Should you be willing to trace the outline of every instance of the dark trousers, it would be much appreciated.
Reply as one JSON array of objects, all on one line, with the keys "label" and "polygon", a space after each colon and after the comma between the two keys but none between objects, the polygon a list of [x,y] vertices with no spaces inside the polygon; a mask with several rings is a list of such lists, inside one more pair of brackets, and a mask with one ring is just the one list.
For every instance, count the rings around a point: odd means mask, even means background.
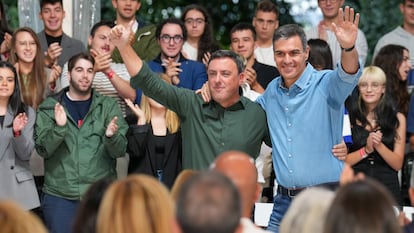
[{"label": "dark trousers", "polygon": [[77,208],[78,208],[79,202],[78,200],[70,200],[48,194],[44,193],[42,203],[42,207],[45,223],[50,233],[72,233],[72,227]]}]

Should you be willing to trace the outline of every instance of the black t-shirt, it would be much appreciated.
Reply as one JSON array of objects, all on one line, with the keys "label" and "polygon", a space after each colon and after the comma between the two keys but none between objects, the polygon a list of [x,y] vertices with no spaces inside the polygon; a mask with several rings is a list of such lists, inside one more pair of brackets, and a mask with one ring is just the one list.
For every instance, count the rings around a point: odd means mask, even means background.
[{"label": "black t-shirt", "polygon": [[56,37],[51,36],[46,33],[45,34],[48,46],[51,46],[49,45],[55,42],[58,42],[60,46],[61,42],[62,36],[63,35]]},{"label": "black t-shirt", "polygon": [[0,115],[0,127],[3,128],[4,121],[5,117],[5,115]]},{"label": "black t-shirt", "polygon": [[266,89],[269,83],[274,79],[279,76],[280,76],[280,74],[277,68],[272,66],[271,66],[255,61],[252,68],[256,71],[257,77],[257,82],[265,89]]}]

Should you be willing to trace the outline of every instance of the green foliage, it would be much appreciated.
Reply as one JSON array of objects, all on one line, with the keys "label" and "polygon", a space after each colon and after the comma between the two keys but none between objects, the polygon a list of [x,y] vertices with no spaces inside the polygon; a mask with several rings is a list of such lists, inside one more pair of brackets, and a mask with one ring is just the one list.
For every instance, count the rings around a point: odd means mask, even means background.
[{"label": "green foliage", "polygon": [[19,26],[18,17],[17,1],[15,0],[2,0],[3,3],[5,7],[5,11],[7,16],[9,28],[14,29],[18,27]]},{"label": "green foliage", "polygon": [[[208,10],[213,21],[213,25],[217,40],[218,40],[223,48],[227,48],[230,42],[228,35],[232,26],[239,22],[251,22],[254,15],[254,11],[259,0],[252,0],[248,1],[242,0],[237,1],[235,0],[211,0],[207,1],[197,0],[142,0],[142,7],[138,13],[139,17],[149,22],[156,24],[166,18],[173,17],[181,17],[181,10],[186,6],[193,3],[203,5]],[[293,23],[294,21],[289,12],[290,4],[285,2],[285,0],[278,0],[277,3],[282,12],[280,18],[280,24]],[[102,1],[102,19],[112,20],[115,16],[111,1]]]},{"label": "green foliage", "polygon": [[[209,12],[212,17],[214,29],[217,38],[223,48],[229,47],[229,31],[233,25],[239,22],[251,22],[254,15],[254,11],[258,0],[211,0],[207,1],[203,0],[141,0],[142,6],[139,12],[139,17],[149,22],[156,24],[163,19],[170,17],[181,17],[181,9],[187,5],[194,3],[203,5]],[[353,7],[361,14],[361,18],[359,26],[366,36],[370,50],[368,54],[367,64],[370,63],[372,54],[376,43],[381,36],[403,22],[399,8],[400,0],[347,0],[345,4]],[[6,12],[10,27],[13,29],[18,27],[17,0],[2,0],[6,8]],[[281,14],[279,19],[281,25],[288,23],[294,23],[294,18],[288,13],[292,6],[284,0],[276,0]],[[101,15],[102,19],[111,20],[115,19],[115,12],[112,6],[112,2],[108,0],[101,0]],[[317,1],[315,0],[306,0],[309,1]]]},{"label": "green foliage", "polygon": [[359,28],[364,32],[368,43],[369,49],[366,65],[370,64],[371,62],[375,46],[380,37],[393,29],[402,23],[402,17],[401,13],[399,9],[400,0],[353,0],[355,1],[347,1],[346,6],[349,2],[349,5],[355,7],[356,11],[360,12],[361,16],[359,24]]}]

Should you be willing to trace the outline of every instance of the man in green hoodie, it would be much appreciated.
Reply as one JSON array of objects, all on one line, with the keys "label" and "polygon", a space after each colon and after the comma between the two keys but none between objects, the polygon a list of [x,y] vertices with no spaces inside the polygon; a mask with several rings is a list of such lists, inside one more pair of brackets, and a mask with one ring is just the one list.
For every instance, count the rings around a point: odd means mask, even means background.
[{"label": "man in green hoodie", "polygon": [[51,233],[71,233],[71,225],[78,205],[83,195],[91,184],[104,177],[116,178],[116,158],[125,155],[127,141],[125,136],[128,126],[124,120],[119,106],[113,98],[101,95],[92,88],[92,81],[95,74],[93,69],[94,61],[90,55],[82,53],[72,57],[68,64],[68,71],[69,86],[55,95],[44,100],[38,109],[35,127],[35,143],[38,154],[44,158],[45,168],[45,181],[43,190],[44,194],[42,202],[42,206],[46,225]]}]

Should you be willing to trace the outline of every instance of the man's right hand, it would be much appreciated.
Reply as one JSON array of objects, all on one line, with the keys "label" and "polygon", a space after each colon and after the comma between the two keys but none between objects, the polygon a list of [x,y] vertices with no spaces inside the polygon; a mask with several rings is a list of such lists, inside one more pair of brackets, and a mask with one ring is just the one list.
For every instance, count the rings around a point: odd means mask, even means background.
[{"label": "man's right hand", "polygon": [[57,64],[58,57],[62,54],[63,49],[62,48],[59,44],[58,42],[53,42],[55,43],[50,44],[47,51],[45,53],[45,62],[46,66],[51,67],[55,64]]},{"label": "man's right hand", "polygon": [[90,53],[93,58],[95,59],[94,70],[96,72],[102,72],[106,74],[109,72],[110,72],[111,68],[110,65],[112,61],[111,54],[109,53],[105,54],[101,54],[97,51],[93,49],[90,49]]},{"label": "man's right hand", "polygon": [[66,112],[65,111],[63,107],[60,103],[56,103],[54,111],[55,119],[57,125],[60,126],[64,126],[66,124],[67,120]]},{"label": "man's right hand", "polygon": [[111,31],[110,35],[111,43],[118,48],[123,47],[129,44],[130,34],[131,36],[132,31],[132,27],[134,23],[134,21],[131,21],[126,29],[123,25],[119,24],[112,28]]}]

